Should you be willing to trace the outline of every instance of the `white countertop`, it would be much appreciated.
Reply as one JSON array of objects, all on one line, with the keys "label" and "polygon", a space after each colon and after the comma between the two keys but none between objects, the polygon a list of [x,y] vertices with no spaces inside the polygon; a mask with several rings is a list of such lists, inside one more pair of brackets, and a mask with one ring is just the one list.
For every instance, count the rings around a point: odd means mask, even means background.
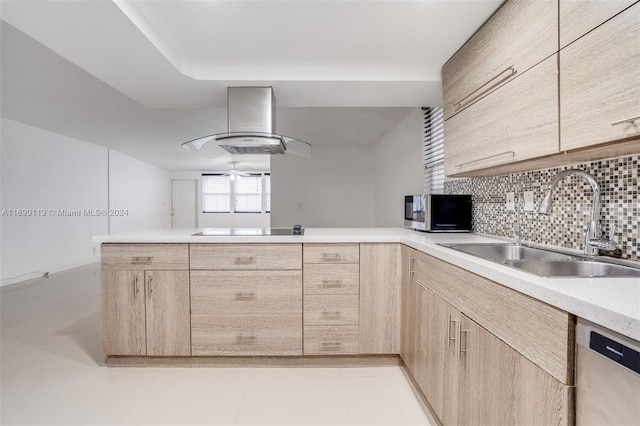
[{"label": "white countertop", "polygon": [[431,234],[399,228],[306,228],[303,236],[192,236],[203,229],[156,229],[107,235],[95,236],[92,240],[97,243],[349,243],[386,242],[401,243],[448,262],[578,316],[610,329],[640,342],[640,278],[544,278],[438,245],[438,243],[489,242],[502,242],[503,240],[475,234]]}]

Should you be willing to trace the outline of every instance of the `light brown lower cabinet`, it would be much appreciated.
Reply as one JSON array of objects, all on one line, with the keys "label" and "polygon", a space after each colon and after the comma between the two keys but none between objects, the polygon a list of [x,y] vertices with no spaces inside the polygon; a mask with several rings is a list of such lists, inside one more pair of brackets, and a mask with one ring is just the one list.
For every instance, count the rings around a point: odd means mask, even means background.
[{"label": "light brown lower cabinet", "polygon": [[573,387],[563,383],[470,318],[429,287],[436,270],[425,269],[430,266],[441,269],[446,267],[444,262],[418,264],[420,255],[413,256],[404,252],[404,259],[409,256],[407,265],[412,279],[403,281],[402,292],[401,356],[435,414],[444,425],[571,425],[573,421]]},{"label": "light brown lower cabinet", "polygon": [[107,269],[102,271],[102,295],[104,347],[106,355],[141,356],[191,356],[190,328],[189,271],[133,270],[111,270]]}]

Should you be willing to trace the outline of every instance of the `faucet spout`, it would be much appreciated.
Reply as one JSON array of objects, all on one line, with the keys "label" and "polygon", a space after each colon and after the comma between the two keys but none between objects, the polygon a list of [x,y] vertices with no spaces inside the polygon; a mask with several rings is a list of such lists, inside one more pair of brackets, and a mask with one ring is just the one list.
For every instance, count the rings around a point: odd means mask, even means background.
[{"label": "faucet spout", "polygon": [[599,239],[601,236],[601,231],[599,218],[601,210],[600,189],[596,179],[590,174],[577,169],[569,169],[558,173],[551,182],[538,208],[538,213],[545,215],[549,215],[552,210],[552,195],[555,188],[562,179],[568,176],[578,176],[584,178],[591,186],[593,193],[592,207],[589,225],[585,233],[584,254],[589,255],[598,255],[598,248],[589,244],[590,239]]}]

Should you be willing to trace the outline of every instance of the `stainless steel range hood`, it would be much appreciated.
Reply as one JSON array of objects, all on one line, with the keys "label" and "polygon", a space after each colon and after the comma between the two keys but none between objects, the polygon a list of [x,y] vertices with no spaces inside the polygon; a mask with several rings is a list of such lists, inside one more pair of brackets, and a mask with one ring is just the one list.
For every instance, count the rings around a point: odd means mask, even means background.
[{"label": "stainless steel range hood", "polygon": [[200,151],[207,143],[212,142],[232,154],[283,154],[289,149],[291,153],[309,158],[312,150],[309,144],[295,139],[280,135],[276,133],[276,120],[275,97],[272,87],[228,87],[227,108],[227,120],[228,132],[203,137],[184,143],[183,147],[192,150]]}]

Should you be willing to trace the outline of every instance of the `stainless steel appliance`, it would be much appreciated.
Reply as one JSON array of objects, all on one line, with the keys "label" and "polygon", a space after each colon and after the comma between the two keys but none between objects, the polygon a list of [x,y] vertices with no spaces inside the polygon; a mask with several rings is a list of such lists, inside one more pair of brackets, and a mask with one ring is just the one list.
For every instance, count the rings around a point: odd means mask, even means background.
[{"label": "stainless steel appliance", "polygon": [[640,343],[607,329],[579,318],[576,329],[577,339],[576,398],[576,426],[593,425],[640,425]]},{"label": "stainless steel appliance", "polygon": [[203,228],[203,231],[198,233],[192,234],[194,236],[281,236],[304,235],[304,229],[299,225],[297,225],[292,228]]},{"label": "stainless steel appliance", "polygon": [[404,214],[405,226],[418,230],[430,232],[467,232],[471,231],[472,221],[472,202],[471,195],[424,194],[412,195],[405,196],[405,212]]}]

